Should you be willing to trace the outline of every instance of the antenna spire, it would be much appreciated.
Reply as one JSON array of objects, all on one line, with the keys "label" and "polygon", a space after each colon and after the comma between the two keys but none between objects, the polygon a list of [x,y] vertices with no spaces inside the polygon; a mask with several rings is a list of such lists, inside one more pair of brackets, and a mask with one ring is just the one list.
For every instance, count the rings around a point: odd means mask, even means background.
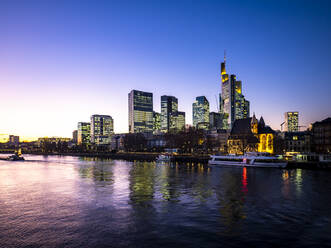
[{"label": "antenna spire", "polygon": [[224,64],[226,61],[226,50],[224,50]]}]

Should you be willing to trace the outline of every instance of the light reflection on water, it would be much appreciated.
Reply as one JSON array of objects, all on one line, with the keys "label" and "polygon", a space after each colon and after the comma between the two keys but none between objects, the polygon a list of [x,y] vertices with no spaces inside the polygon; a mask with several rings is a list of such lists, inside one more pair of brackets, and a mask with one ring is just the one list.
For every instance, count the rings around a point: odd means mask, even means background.
[{"label": "light reflection on water", "polygon": [[331,242],[330,210],[331,196],[330,172],[322,171],[243,168],[210,168],[201,164],[158,164],[154,162],[132,162],[56,156],[27,156],[26,162],[12,162],[0,161],[0,247],[153,247],[157,246],[170,247],[182,245],[186,247],[215,247],[224,246],[241,247],[245,245],[265,247],[278,245],[297,246],[307,245],[322,246]]}]

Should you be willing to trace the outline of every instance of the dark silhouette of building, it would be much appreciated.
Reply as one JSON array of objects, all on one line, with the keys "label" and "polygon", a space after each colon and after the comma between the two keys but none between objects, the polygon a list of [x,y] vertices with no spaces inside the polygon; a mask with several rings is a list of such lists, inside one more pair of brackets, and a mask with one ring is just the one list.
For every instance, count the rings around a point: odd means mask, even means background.
[{"label": "dark silhouette of building", "polygon": [[311,151],[311,133],[308,131],[305,131],[301,132],[286,132],[282,133],[284,139],[285,147],[285,152],[291,152],[306,153],[310,153]]},{"label": "dark silhouette of building", "polygon": [[11,135],[9,135],[9,144],[12,145],[18,146],[19,144],[19,136]]},{"label": "dark silhouette of building", "polygon": [[331,153],[331,119],[330,117],[328,118],[323,120],[319,122],[316,122],[312,124],[312,136],[313,150],[317,153]]}]

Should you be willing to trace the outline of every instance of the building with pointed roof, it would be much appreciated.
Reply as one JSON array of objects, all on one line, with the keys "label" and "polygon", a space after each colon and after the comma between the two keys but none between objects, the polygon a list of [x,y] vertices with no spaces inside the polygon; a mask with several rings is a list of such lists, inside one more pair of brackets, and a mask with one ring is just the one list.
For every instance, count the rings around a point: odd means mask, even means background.
[{"label": "building with pointed roof", "polygon": [[263,152],[274,153],[274,145],[275,131],[270,128],[270,127],[265,125],[264,119],[261,117],[259,122],[254,113],[253,117],[243,119],[235,120],[230,135],[228,139],[228,153],[233,154],[243,154],[247,152]]}]

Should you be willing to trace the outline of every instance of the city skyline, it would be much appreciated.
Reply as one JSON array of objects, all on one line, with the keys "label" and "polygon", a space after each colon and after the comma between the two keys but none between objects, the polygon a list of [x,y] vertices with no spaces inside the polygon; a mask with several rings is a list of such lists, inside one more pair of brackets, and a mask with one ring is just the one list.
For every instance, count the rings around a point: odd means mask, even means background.
[{"label": "city skyline", "polygon": [[[57,136],[70,137],[78,122],[88,121],[90,116],[97,113],[113,116],[115,133],[128,132],[128,112],[127,93],[134,89],[153,93],[154,111],[160,112],[160,95],[174,95],[180,102],[180,110],[186,113],[186,123],[192,124],[192,104],[197,96],[206,96],[210,104],[210,112],[217,112],[215,97],[221,92],[219,67],[223,56],[223,49],[227,50],[227,70],[236,74],[245,86],[245,96],[250,102],[251,115],[255,112],[257,116],[262,116],[276,131],[284,120],[284,112],[296,111],[300,113],[299,123],[307,128],[310,123],[327,118],[330,114],[328,94],[331,90],[329,82],[328,59],[330,52],[327,48],[331,36],[328,27],[331,18],[327,15],[328,4],[325,0],[315,4],[310,1],[292,1],[287,9],[281,9],[285,2],[269,3],[262,6],[255,2],[249,6],[242,4],[238,9],[236,4],[225,2],[223,5],[210,1],[206,3],[175,4],[156,3],[141,4],[144,16],[133,12],[138,3],[102,3],[99,7],[92,4],[84,4],[77,9],[74,2],[62,3],[56,6],[39,3],[22,3],[16,6],[10,2],[1,2],[6,14],[0,17],[4,25],[0,66],[2,96],[0,102],[1,122],[0,133],[20,135],[23,140],[27,137]],[[236,13],[237,19],[232,23],[224,20],[226,15],[219,13]],[[90,18],[83,15],[93,9]],[[60,22],[62,8],[65,19]],[[235,34],[233,39],[223,33]],[[243,23],[248,17],[252,17],[247,24]],[[254,10],[255,16],[247,15]],[[268,33],[271,26],[274,32]],[[260,38],[261,30],[265,35]]]}]

